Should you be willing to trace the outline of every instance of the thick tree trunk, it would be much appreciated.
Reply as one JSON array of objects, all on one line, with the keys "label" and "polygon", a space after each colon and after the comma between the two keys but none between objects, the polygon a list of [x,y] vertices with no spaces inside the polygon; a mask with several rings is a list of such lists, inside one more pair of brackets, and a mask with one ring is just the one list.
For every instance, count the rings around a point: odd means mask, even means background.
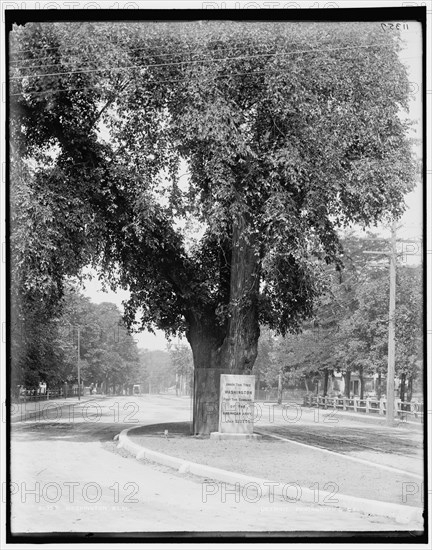
[{"label": "thick tree trunk", "polygon": [[327,396],[328,390],[329,372],[328,369],[325,369],[324,372],[324,378],[323,391],[323,395],[324,397]]},{"label": "thick tree trunk", "polygon": [[364,398],[364,384],[363,369],[360,369],[359,372],[360,390],[360,399],[363,400]]},{"label": "thick tree trunk", "polygon": [[223,363],[230,373],[236,371],[250,375],[257,355],[259,333],[258,312],[258,303],[260,268],[260,263],[258,245],[254,236],[248,233],[247,226],[243,216],[240,216],[238,222],[234,225],[233,234],[233,243],[231,259],[230,300],[230,315],[228,323],[228,328],[221,351]]},{"label": "thick tree trunk", "polygon": [[377,399],[379,400],[381,399],[382,389],[382,376],[380,371],[378,374],[378,376],[376,390],[377,395]]},{"label": "thick tree trunk", "polygon": [[258,372],[256,372],[256,379],[255,394],[255,398],[257,401],[259,395],[260,389],[260,382],[261,384],[260,377],[261,374],[258,369]]},{"label": "thick tree trunk", "polygon": [[194,366],[193,409],[193,432],[195,435],[200,434],[207,434],[218,430],[219,414],[219,395],[220,375],[222,372],[222,367],[220,349],[220,341],[218,338],[217,332],[213,331],[211,326],[207,328],[205,320],[201,321],[197,320],[190,326],[187,336],[192,349]]},{"label": "thick tree trunk", "polygon": [[193,434],[207,434],[218,430],[219,412],[220,374],[250,374],[256,358],[259,334],[258,305],[260,262],[256,239],[248,233],[244,217],[240,215],[233,229],[231,263],[229,316],[225,327],[221,327],[217,322],[214,311],[203,314],[193,313],[189,320],[189,328],[187,337],[192,349],[194,362]]},{"label": "thick tree trunk", "polygon": [[346,371],[346,373],[344,376],[345,383],[344,394],[346,397],[350,397],[350,389],[351,373],[350,371]]},{"label": "thick tree trunk", "polygon": [[400,381],[401,379],[400,388],[400,399],[401,401],[405,401],[405,394],[406,388],[405,390],[406,383],[405,385],[406,379],[406,375],[407,374],[403,373],[401,375]]},{"label": "thick tree trunk", "polygon": [[278,387],[277,400],[278,404],[282,404],[283,388],[283,370],[281,367],[278,377]]},{"label": "thick tree trunk", "polygon": [[408,382],[407,402],[411,402],[412,398],[413,388],[413,376],[410,376]]}]

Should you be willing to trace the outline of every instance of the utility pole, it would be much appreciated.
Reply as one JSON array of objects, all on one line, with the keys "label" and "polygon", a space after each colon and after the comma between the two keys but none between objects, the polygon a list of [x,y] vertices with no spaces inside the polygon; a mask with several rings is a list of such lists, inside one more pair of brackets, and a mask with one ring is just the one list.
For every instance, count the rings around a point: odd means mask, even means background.
[{"label": "utility pole", "polygon": [[78,400],[80,401],[81,382],[80,377],[80,326],[77,326],[77,361],[78,381]]},{"label": "utility pole", "polygon": [[396,223],[393,219],[391,226],[391,249],[389,252],[369,251],[363,251],[367,254],[389,255],[390,265],[389,318],[388,339],[388,362],[386,392],[386,424],[389,426],[395,426],[394,406],[395,374],[395,316],[396,310],[395,306],[396,302],[396,259],[397,255],[396,248]]},{"label": "utility pole", "polygon": [[395,364],[395,313],[396,291],[396,226],[393,220],[391,228],[391,241],[390,264],[390,285],[389,308],[388,352],[387,386],[386,391],[387,395],[386,406],[386,421],[388,426],[393,426],[395,423],[394,416]]}]

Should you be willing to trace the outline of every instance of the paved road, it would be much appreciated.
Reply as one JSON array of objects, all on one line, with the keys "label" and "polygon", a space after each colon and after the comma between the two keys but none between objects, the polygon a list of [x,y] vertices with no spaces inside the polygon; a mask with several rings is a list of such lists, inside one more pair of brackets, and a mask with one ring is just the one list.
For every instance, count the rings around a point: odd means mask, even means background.
[{"label": "paved road", "polygon": [[174,397],[146,396],[141,398],[123,397],[99,399],[78,405],[57,408],[51,403],[42,407],[31,420],[15,422],[12,426],[11,480],[12,484],[12,529],[14,533],[37,532],[162,532],[195,531],[201,532],[234,531],[349,531],[405,530],[404,526],[383,518],[344,511],[281,501],[270,502],[268,496],[256,502],[241,494],[229,492],[230,487],[221,487],[213,494],[215,488],[202,479],[180,474],[155,464],[139,462],[116,448],[112,438],[123,429],[134,425],[191,420],[190,400]]}]

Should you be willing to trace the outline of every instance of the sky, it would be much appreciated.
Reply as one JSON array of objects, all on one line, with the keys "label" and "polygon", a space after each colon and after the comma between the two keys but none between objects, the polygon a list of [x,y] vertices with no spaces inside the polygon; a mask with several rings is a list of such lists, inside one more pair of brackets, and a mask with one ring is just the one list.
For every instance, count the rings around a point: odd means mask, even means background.
[{"label": "sky", "polygon": [[[411,135],[421,141],[414,149],[418,157],[422,158],[422,147],[421,143],[422,137],[422,80],[421,27],[419,23],[409,22],[409,29],[402,31],[403,38],[406,43],[400,54],[401,59],[407,68],[411,95],[410,108],[408,117],[416,122]],[[399,224],[397,238],[403,240],[416,240],[422,237],[422,219],[423,211],[422,202],[423,186],[420,182],[416,189],[406,196],[407,209]],[[122,302],[128,298],[128,292],[119,290],[115,292],[103,292],[96,275],[91,281],[86,281],[82,292],[95,303],[108,302],[113,302],[122,310]],[[162,332],[156,330],[154,334],[144,332],[134,335],[138,347],[151,350],[166,349],[167,340]],[[406,250],[410,263],[416,263],[422,260],[418,253],[421,249],[420,243],[399,243],[399,250]],[[383,227],[373,230],[386,238],[390,236],[390,229]]]}]

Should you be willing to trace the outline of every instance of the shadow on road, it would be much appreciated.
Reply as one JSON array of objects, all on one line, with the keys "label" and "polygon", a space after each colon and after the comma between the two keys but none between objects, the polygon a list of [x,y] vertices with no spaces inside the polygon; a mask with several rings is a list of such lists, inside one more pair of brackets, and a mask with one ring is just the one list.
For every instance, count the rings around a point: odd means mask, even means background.
[{"label": "shadow on road", "polygon": [[187,404],[175,399],[167,400],[151,396],[136,397],[128,396],[120,396],[109,399],[96,399],[86,403],[79,404],[57,403],[31,404],[11,425],[11,435],[12,441],[48,441],[57,440],[74,442],[109,441],[124,429],[145,424],[154,424],[168,420],[166,416],[184,415],[188,410]]},{"label": "shadow on road", "polygon": [[112,440],[114,436],[124,429],[129,428],[134,425],[129,423],[105,422],[60,422],[40,421],[38,422],[27,422],[13,425],[11,428],[11,439],[17,441],[47,441],[54,440],[69,441],[75,443],[100,441],[103,442]]}]

